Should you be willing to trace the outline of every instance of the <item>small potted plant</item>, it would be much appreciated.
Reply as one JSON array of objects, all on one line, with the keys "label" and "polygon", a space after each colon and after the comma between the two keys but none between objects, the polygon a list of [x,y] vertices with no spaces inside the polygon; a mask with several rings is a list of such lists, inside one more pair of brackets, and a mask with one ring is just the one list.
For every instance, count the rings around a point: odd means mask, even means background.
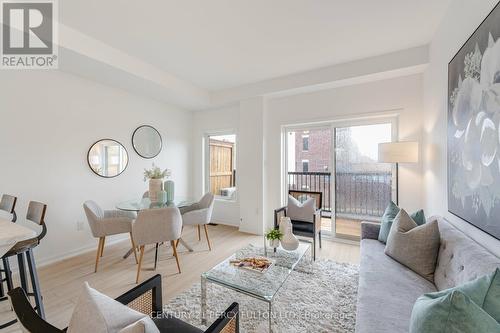
[{"label": "small potted plant", "polygon": [[152,168],[148,170],[149,169],[144,169],[144,181],[149,180],[149,199],[154,203],[158,201],[158,195],[163,189],[163,179],[170,177],[171,171],[168,169],[162,170],[153,163]]},{"label": "small potted plant", "polygon": [[268,241],[270,247],[275,248],[279,247],[280,242],[281,238],[282,240],[283,234],[279,229],[271,229],[267,234],[266,232],[265,236]]}]

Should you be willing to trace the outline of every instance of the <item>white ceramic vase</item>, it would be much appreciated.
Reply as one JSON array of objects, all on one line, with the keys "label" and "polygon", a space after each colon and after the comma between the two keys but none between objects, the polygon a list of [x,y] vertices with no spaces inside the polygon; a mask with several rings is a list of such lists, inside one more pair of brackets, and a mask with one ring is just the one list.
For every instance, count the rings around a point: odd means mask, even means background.
[{"label": "white ceramic vase", "polygon": [[280,231],[283,235],[283,236],[281,240],[281,245],[284,249],[288,251],[292,251],[296,250],[299,246],[299,241],[297,237],[293,234],[293,229],[291,221],[289,217],[281,217],[279,227]]},{"label": "white ceramic vase", "polygon": [[149,198],[152,203],[157,203],[159,200],[158,194],[163,190],[163,180],[161,179],[150,179],[149,182]]},{"label": "white ceramic vase", "polygon": [[269,245],[271,248],[275,248],[279,247],[280,243],[280,240],[278,239],[269,239],[268,241]]}]

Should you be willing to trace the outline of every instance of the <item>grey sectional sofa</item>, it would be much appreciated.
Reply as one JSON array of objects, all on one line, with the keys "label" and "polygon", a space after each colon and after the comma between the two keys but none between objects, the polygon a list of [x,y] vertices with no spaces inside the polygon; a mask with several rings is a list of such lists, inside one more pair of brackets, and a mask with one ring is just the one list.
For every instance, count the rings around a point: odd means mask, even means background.
[{"label": "grey sectional sofa", "polygon": [[500,259],[485,249],[454,227],[442,217],[430,217],[438,220],[441,237],[441,241],[437,265],[433,282],[428,281],[384,254],[385,245],[377,240],[380,224],[366,222],[362,223],[360,272],[357,307],[356,333],[401,333],[408,332],[411,312],[416,299],[423,294],[453,287],[494,271],[496,267],[500,267]]}]

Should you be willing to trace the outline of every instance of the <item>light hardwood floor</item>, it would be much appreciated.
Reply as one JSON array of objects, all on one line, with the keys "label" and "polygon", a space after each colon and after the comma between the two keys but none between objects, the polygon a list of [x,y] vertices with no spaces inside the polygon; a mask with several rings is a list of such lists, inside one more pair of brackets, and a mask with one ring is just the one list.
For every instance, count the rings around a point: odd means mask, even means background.
[{"label": "light hardwood floor", "polygon": [[[135,286],[136,265],[133,255],[124,260],[121,256],[130,248],[129,240],[124,241],[105,247],[104,254],[100,261],[98,271],[94,274],[95,252],[89,252],[39,269],[40,282],[46,311],[47,320],[54,325],[61,328],[66,327],[83,285],[84,281],[88,281],[91,286],[111,297],[116,297]],[[183,238],[194,247],[194,252],[189,252],[179,245],[179,255],[182,273],[178,274],[171,247],[165,245],[161,247],[157,269],[153,272],[154,252],[153,246],[147,249],[144,258],[140,281],[143,281],[156,274],[161,274],[163,279],[163,302],[165,303],[200,280],[200,274],[214,266],[237,250],[248,244],[263,245],[263,237],[240,233],[237,228],[219,225],[208,227],[213,250],[208,252],[208,247],[202,232],[202,240],[198,241],[196,228],[185,228]],[[337,261],[357,264],[359,260],[359,246],[355,244],[349,244],[324,240],[322,249],[318,251],[318,257],[331,259]],[[14,317],[7,302],[0,302],[0,323]],[[4,332],[21,332],[17,327],[11,327]]]}]

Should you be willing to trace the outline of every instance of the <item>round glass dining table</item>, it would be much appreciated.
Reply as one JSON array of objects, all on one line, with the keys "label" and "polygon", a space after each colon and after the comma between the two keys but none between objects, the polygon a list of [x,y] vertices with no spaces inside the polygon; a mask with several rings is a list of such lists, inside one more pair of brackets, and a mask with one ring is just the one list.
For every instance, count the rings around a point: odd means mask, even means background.
[{"label": "round glass dining table", "polygon": [[[117,203],[115,207],[119,210],[125,211],[138,212],[142,210],[151,209],[163,208],[168,207],[174,207],[181,208],[189,206],[197,201],[191,198],[187,197],[175,197],[174,201],[165,203],[159,202],[151,202],[150,198],[145,198],[135,199],[124,201]],[[181,237],[179,240],[180,244],[184,246],[189,252],[193,252],[193,250]],[[133,253],[133,249],[131,249],[122,257],[126,258]]]},{"label": "round glass dining table", "polygon": [[169,207],[176,207],[181,208],[189,206],[197,201],[191,198],[187,197],[176,197],[173,202],[168,202],[164,203],[160,202],[158,203],[154,203],[148,198],[134,199],[121,202],[116,204],[116,208],[123,211],[132,211],[139,212],[140,210],[160,208]]}]

